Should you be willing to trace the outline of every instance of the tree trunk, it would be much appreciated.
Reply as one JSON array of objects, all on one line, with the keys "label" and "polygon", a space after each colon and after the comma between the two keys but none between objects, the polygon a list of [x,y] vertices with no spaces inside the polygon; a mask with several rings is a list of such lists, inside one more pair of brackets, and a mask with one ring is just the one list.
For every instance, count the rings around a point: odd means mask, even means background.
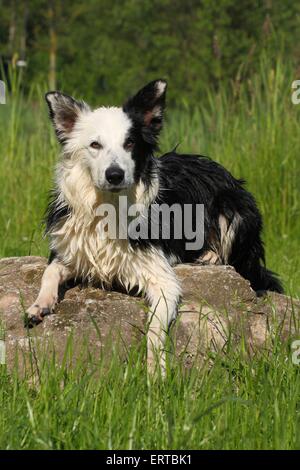
[{"label": "tree trunk", "polygon": [[49,0],[48,5],[49,29],[50,48],[49,53],[49,86],[52,90],[56,89],[56,74],[57,52],[57,33],[55,25],[55,9],[54,0]]},{"label": "tree trunk", "polygon": [[29,11],[28,4],[28,0],[24,0],[23,11],[22,10],[23,15],[23,19],[22,26],[20,41],[20,59],[23,61],[27,60],[26,59],[26,52],[27,32],[27,23]]},{"label": "tree trunk", "polygon": [[13,61],[13,58],[16,52],[15,50],[16,42],[16,33],[17,29],[16,20],[16,2],[15,0],[11,0],[11,11],[9,28],[8,43],[8,53],[10,57],[11,61]]}]

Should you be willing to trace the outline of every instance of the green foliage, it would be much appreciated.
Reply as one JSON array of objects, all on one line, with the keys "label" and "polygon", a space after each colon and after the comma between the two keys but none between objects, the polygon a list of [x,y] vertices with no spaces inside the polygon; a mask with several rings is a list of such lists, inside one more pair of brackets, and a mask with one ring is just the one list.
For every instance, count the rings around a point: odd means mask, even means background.
[{"label": "green foliage", "polygon": [[[270,60],[275,60],[279,49],[293,61],[296,68],[299,64],[299,32],[300,4],[291,0],[283,1],[277,0],[221,0],[217,2],[210,0],[88,0],[90,2],[53,0],[49,2],[45,0],[23,0],[19,2],[3,2],[0,20],[0,55],[9,60],[14,53],[19,53],[22,31],[26,39],[26,53],[27,63],[25,89],[29,88],[32,82],[48,82],[49,56],[51,45],[49,27],[49,5],[52,5],[55,20],[54,25],[57,38],[57,87],[71,93],[75,90],[81,95],[98,103],[106,104],[122,100],[123,97],[151,79],[161,77],[169,79],[171,84],[170,93],[172,103],[197,102],[204,97],[208,86],[216,90],[229,84],[244,81],[258,71],[260,57],[263,51],[267,52]],[[15,18],[15,40],[11,39],[12,18]],[[27,7],[27,20],[24,26],[25,3]]]},{"label": "green foliage", "polygon": [[73,358],[72,353],[73,340],[71,336],[66,342],[66,352],[60,365],[57,356],[40,351],[32,340],[31,366],[24,370],[23,356],[19,354],[15,368],[9,372],[0,365],[0,449],[7,449],[229,449],[298,449],[300,444],[299,398],[300,394],[299,366],[292,364],[290,349],[274,338],[272,354],[263,353],[247,357],[243,348],[229,347],[227,353],[217,355],[199,367],[185,372],[179,360],[172,361],[165,381],[147,379],[145,367],[145,348],[127,350],[126,360],[121,361],[116,344],[110,351],[115,351],[108,362],[104,356],[87,355],[84,347],[81,357]]}]

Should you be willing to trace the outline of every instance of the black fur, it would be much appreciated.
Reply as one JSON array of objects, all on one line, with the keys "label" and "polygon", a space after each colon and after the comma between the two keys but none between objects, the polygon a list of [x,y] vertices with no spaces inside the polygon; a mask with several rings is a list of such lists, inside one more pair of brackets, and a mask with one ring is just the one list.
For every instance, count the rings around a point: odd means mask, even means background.
[{"label": "black fur", "polygon": [[159,204],[166,203],[170,205],[175,203],[186,204],[204,203],[205,212],[204,227],[204,247],[199,251],[187,251],[184,247],[186,240],[175,240],[167,241],[164,248],[167,255],[174,254],[183,262],[194,262],[205,252],[212,249],[220,240],[219,216],[223,215],[230,225],[236,213],[241,217],[228,261],[241,275],[250,281],[251,285],[255,291],[273,290],[279,292],[283,291],[281,284],[275,275],[265,268],[265,259],[263,243],[261,239],[262,223],[262,218],[253,197],[244,187],[244,181],[235,179],[229,172],[220,165],[206,157],[201,156],[181,155],[173,152],[162,156],[159,160],[159,174],[160,184],[163,189],[159,194],[157,201]]},{"label": "black fur", "polygon": [[[239,215],[241,221],[236,233],[228,261],[242,276],[249,280],[254,290],[258,292],[269,290],[283,292],[283,288],[276,274],[266,269],[265,262],[264,246],[261,238],[262,226],[262,218],[254,198],[244,187],[245,182],[234,178],[227,170],[217,163],[206,157],[191,155],[180,155],[173,151],[164,155],[157,160],[153,158],[153,154],[157,147],[158,136],[162,126],[163,114],[165,107],[165,91],[159,98],[155,98],[156,80],[147,85],[134,97],[128,100],[122,109],[129,115],[133,122],[131,138],[135,141],[136,145],[133,157],[136,161],[136,181],[140,179],[147,185],[151,184],[153,173],[158,173],[160,190],[157,198],[154,202],[158,204],[204,204],[205,209],[204,228],[204,245],[200,251],[189,251],[185,249],[186,239],[152,240],[149,233],[149,240],[131,240],[132,244],[147,247],[151,244],[158,245],[162,248],[167,256],[175,255],[181,262],[195,262],[204,253],[220,242],[219,216],[223,215],[226,219],[229,227],[235,215]],[[144,115],[156,107],[161,107],[161,116],[145,124]]]}]

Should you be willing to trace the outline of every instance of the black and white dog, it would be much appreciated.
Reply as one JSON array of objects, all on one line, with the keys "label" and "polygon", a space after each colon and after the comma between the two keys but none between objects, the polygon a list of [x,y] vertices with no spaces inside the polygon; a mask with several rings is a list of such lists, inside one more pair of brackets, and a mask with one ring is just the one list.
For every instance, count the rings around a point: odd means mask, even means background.
[{"label": "black and white dog", "polygon": [[[148,334],[148,367],[153,371],[155,351],[159,351],[162,369],[165,361],[163,350],[166,333],[170,324],[175,318],[180,295],[180,287],[172,267],[175,263],[194,262],[232,265],[243,276],[249,280],[255,292],[270,290],[282,292],[282,286],[274,274],[265,268],[264,250],[261,238],[262,220],[254,199],[245,189],[243,181],[237,180],[221,166],[205,157],[190,155],[180,155],[173,151],[158,158],[153,157],[162,126],[167,83],[163,80],[156,80],[147,85],[121,107],[103,107],[93,110],[87,105],[59,92],[48,92],[46,98],[57,137],[62,146],[62,155],[56,169],[55,187],[48,211],[46,231],[50,239],[51,252],[48,266],[44,273],[40,292],[35,302],[28,310],[28,325],[32,326],[42,321],[43,317],[53,311],[58,298],[58,286],[69,279],[100,281],[103,286],[110,287],[117,283],[129,292],[135,288],[143,292],[149,302],[151,317]],[[98,208],[109,203],[120,213],[120,196],[126,196],[129,205],[138,204],[144,207],[143,220],[151,218],[150,207],[185,205],[193,208],[200,204],[204,205],[203,223],[204,243],[196,249],[187,248],[187,237],[163,237],[163,225],[158,217],[159,237],[133,237],[127,232],[125,237],[112,236],[103,223],[104,215]],[[196,211],[192,211],[191,223],[194,233],[197,229]],[[170,216],[169,223],[173,229],[178,220]]]}]

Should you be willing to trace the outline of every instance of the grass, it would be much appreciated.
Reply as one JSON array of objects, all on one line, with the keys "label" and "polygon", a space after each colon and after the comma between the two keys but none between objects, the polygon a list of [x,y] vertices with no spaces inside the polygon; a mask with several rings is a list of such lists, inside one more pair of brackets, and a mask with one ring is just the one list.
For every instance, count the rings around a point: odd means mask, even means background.
[{"label": "grass", "polygon": [[147,380],[141,351],[131,350],[125,363],[121,364],[118,355],[113,356],[108,370],[103,368],[103,361],[94,357],[88,361],[78,360],[75,367],[70,367],[68,359],[60,368],[56,365],[54,357],[39,359],[39,382],[33,386],[31,369],[22,380],[16,369],[14,373],[0,372],[0,449],[217,449],[292,449],[300,447],[300,433],[299,394],[300,390],[299,369],[287,358],[288,350],[278,346],[275,355],[255,357],[252,362],[243,359],[239,351],[231,352],[225,357],[216,356],[213,367],[204,364],[200,369],[193,368],[190,372],[183,372],[178,364],[169,370],[167,380],[154,382]]},{"label": "grass", "polygon": [[[97,448],[232,449],[294,449],[300,447],[300,391],[299,368],[292,364],[289,349],[274,339],[274,354],[245,360],[239,350],[230,351],[226,358],[217,356],[212,364],[183,374],[180,365],[174,363],[166,381],[148,382],[143,364],[143,351],[130,351],[127,362],[121,363],[117,355],[112,359],[109,370],[104,369],[101,359],[79,360],[73,368],[66,363],[58,368],[54,358],[41,357],[38,364],[40,381],[36,384],[30,380],[31,370],[23,378],[16,367],[12,372],[0,366],[0,448],[69,449]],[[273,68],[262,61],[261,72],[244,86],[233,84],[233,89],[215,94],[208,92],[206,103],[199,103],[192,109],[174,110],[170,107],[161,143],[162,152],[180,143],[179,150],[209,155],[227,167],[235,176],[246,178],[248,188],[256,197],[265,221],[264,237],[268,267],[281,274],[287,294],[300,297],[300,281],[299,238],[300,234],[299,161],[299,108],[291,103],[291,83],[295,78],[290,68],[279,60]],[[58,149],[47,115],[46,107],[42,101],[43,89],[34,85],[28,98],[21,95],[18,77],[14,77],[12,91],[6,106],[0,106],[0,180],[1,196],[0,219],[0,256],[47,255],[47,243],[42,238],[42,219]]]}]

